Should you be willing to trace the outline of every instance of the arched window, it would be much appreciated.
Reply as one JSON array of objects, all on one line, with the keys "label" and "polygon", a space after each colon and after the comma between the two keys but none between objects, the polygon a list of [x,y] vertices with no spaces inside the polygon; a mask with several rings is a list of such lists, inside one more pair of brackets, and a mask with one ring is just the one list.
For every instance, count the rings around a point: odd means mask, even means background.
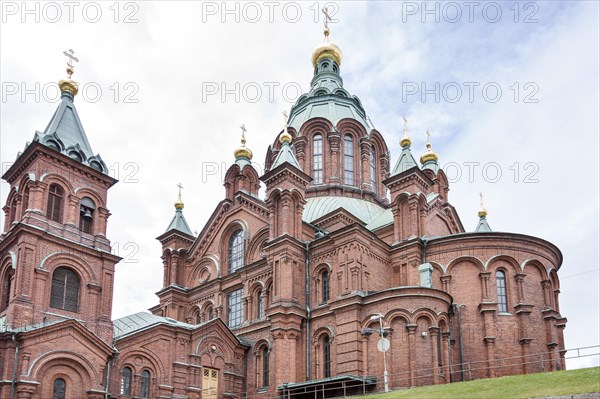
[{"label": "arched window", "polygon": [[506,282],[505,275],[503,271],[498,270],[496,273],[497,298],[498,307],[498,311],[502,313],[508,313]]},{"label": "arched window", "polygon": [[80,218],[79,229],[85,233],[92,234],[93,229],[94,213],[96,207],[93,201],[89,197],[84,197],[80,203]]},{"label": "arched window", "polygon": [[149,398],[150,392],[150,372],[147,370],[143,370],[141,374],[140,387],[140,398],[144,398],[145,399]]},{"label": "arched window", "polygon": [[13,199],[10,206],[9,217],[10,223],[14,222],[16,220],[17,216],[17,200],[15,199]]},{"label": "arched window", "polygon": [[262,387],[268,387],[269,385],[269,350],[267,346],[265,346],[262,351]]},{"label": "arched window", "polygon": [[52,282],[50,304],[51,307],[57,308],[74,312],[78,312],[78,306],[80,283],[80,279],[74,271],[64,267],[59,267],[53,272]]},{"label": "arched window", "polygon": [[323,340],[323,378],[327,378],[331,377],[331,360],[330,343],[330,339],[328,335],[324,335]]},{"label": "arched window", "polygon": [[22,201],[22,207],[21,216],[22,218],[25,214],[28,208],[29,204],[29,193],[30,191],[28,186],[26,186],[23,192]]},{"label": "arched window", "polygon": [[322,287],[321,285],[322,291],[322,303],[327,303],[329,299],[330,290],[329,277],[329,271],[325,270],[322,274],[321,278],[322,282]]},{"label": "arched window", "polygon": [[258,290],[257,293],[256,297],[257,305],[257,318],[260,319],[264,317],[264,302],[262,292],[262,290]]},{"label": "arched window", "polygon": [[229,241],[228,252],[228,270],[230,273],[234,272],[244,266],[244,233],[241,229],[234,232],[231,236]]},{"label": "arched window", "polygon": [[199,310],[196,310],[193,317],[195,324],[201,324],[202,320],[201,313]]},{"label": "arched window", "polygon": [[47,216],[50,220],[61,223],[62,222],[64,190],[60,185],[56,184],[50,184],[49,191],[47,207]]},{"label": "arched window", "polygon": [[323,140],[321,134],[315,134],[313,138],[313,184],[323,184]]},{"label": "arched window", "polygon": [[8,306],[10,302],[10,294],[12,283],[12,279],[14,274],[14,270],[9,270],[6,274],[3,284],[2,289],[3,294],[2,299],[1,308],[0,306],[0,311],[4,311]]},{"label": "arched window", "polygon": [[56,378],[58,379],[54,380],[53,387],[53,394],[52,399],[65,399],[66,384],[65,380],[61,378]]},{"label": "arched window", "polygon": [[131,389],[132,371],[130,367],[126,367],[122,369],[121,378],[121,385],[120,394],[126,396],[131,396]]},{"label": "arched window", "polygon": [[344,183],[348,185],[354,185],[354,158],[353,139],[351,135],[348,134],[344,136]]},{"label": "arched window", "polygon": [[376,174],[376,154],[375,147],[371,145],[370,152],[370,171],[371,187],[373,192],[377,193],[377,188],[376,181],[377,183]]},{"label": "arched window", "polygon": [[208,321],[213,319],[214,317],[213,307],[210,305],[206,308],[205,313],[205,320]]}]

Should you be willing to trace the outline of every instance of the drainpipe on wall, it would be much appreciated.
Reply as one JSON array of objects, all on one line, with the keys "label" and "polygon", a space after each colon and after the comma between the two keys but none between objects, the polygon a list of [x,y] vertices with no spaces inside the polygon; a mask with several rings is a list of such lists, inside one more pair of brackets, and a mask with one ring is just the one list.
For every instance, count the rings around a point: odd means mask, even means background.
[{"label": "drainpipe on wall", "polygon": [[305,241],[305,280],[306,278],[305,287],[305,295],[307,316],[306,317],[306,346],[305,350],[306,354],[306,379],[308,382],[311,378],[310,357],[310,325],[311,311],[310,302],[311,298],[310,293],[310,284],[309,261],[309,251],[310,241]]},{"label": "drainpipe on wall", "polygon": [[[108,356],[106,363],[105,385],[104,399],[108,399],[109,395],[109,384],[110,378],[111,362],[114,354],[115,355],[117,354],[113,352],[113,354]],[[113,349],[114,347],[114,342],[113,344]]]},{"label": "drainpipe on wall", "polygon": [[463,352],[462,337],[462,333],[461,316],[460,307],[464,305],[456,304],[455,302],[454,307],[456,308],[457,312],[458,333],[459,353],[459,358],[461,365],[461,381],[464,381],[464,363]]},{"label": "drainpipe on wall", "polygon": [[16,338],[17,333],[16,332],[12,332],[12,340],[15,346],[15,352],[13,364],[13,368],[12,379],[11,384],[10,399],[14,399],[15,395],[15,387],[17,380],[17,373],[18,361],[19,347]]}]

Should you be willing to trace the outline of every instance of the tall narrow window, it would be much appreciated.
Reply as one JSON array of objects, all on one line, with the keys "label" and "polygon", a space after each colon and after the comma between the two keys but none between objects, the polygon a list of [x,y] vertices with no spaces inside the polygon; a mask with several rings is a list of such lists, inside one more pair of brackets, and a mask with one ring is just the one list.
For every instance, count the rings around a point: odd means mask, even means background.
[{"label": "tall narrow window", "polygon": [[344,183],[347,185],[354,185],[354,158],[353,139],[351,135],[348,134],[344,136]]},{"label": "tall narrow window", "polygon": [[93,201],[89,197],[84,197],[80,203],[80,218],[79,229],[85,233],[92,234],[93,229],[94,213],[96,207]]},{"label": "tall narrow window", "polygon": [[508,311],[507,299],[506,282],[505,275],[503,271],[496,271],[496,277],[497,295],[498,311],[502,313],[507,313]]},{"label": "tall narrow window", "polygon": [[51,296],[50,301],[50,306],[56,308],[76,312],[78,311],[78,304],[80,284],[80,280],[76,273],[69,269],[64,267],[59,267],[54,272],[52,278]]},{"label": "tall narrow window", "polygon": [[376,178],[376,154],[375,147],[371,145],[370,152],[370,173],[371,187],[373,192],[377,193]]},{"label": "tall narrow window", "polygon": [[330,339],[328,335],[325,335],[323,339],[323,378],[327,378],[331,377],[331,362],[330,343]]},{"label": "tall narrow window", "polygon": [[315,134],[313,138],[313,180],[314,184],[323,184],[323,140],[321,134]]},{"label": "tall narrow window", "polygon": [[13,199],[10,206],[10,214],[9,218],[10,222],[11,223],[15,221],[17,217],[17,203],[16,199]]},{"label": "tall narrow window", "polygon": [[2,289],[4,294],[2,299],[2,303],[0,309],[0,311],[4,311],[8,306],[10,302],[10,294],[12,282],[12,279],[14,274],[15,273],[11,270],[6,273],[6,275],[5,280]]},{"label": "tall narrow window", "polygon": [[58,379],[54,380],[53,387],[53,394],[52,399],[65,399],[66,384],[65,380],[61,378],[56,378]]},{"label": "tall narrow window", "polygon": [[130,367],[126,367],[122,369],[121,380],[121,385],[120,394],[126,396],[131,396],[131,387],[132,371]]},{"label": "tall narrow window", "polygon": [[51,220],[57,222],[62,222],[62,214],[64,191],[60,185],[56,184],[51,184],[49,188],[48,200],[47,207],[47,217]]},{"label": "tall narrow window", "polygon": [[149,398],[150,392],[150,373],[148,370],[144,370],[141,374],[140,385],[140,397],[145,399]]},{"label": "tall narrow window", "polygon": [[329,272],[330,271],[326,270],[322,273],[322,279],[321,277],[322,283],[322,303],[327,303],[329,299],[330,290],[329,277]]},{"label": "tall narrow window", "polygon": [[258,291],[257,296],[257,318],[259,319],[264,317],[264,303],[263,298],[262,291]]},{"label": "tall narrow window", "polygon": [[22,207],[21,216],[22,218],[25,214],[29,206],[29,186],[25,187],[25,188],[23,192],[22,201]]},{"label": "tall narrow window", "polygon": [[268,347],[265,346],[262,351],[262,360],[263,364],[262,365],[263,368],[262,373],[263,371],[262,380],[262,386],[264,387],[268,387],[269,385],[269,352]]},{"label": "tall narrow window", "polygon": [[212,320],[214,318],[213,307],[209,305],[206,310],[205,313],[206,321]]},{"label": "tall narrow window", "polygon": [[232,328],[240,325],[244,322],[243,315],[243,305],[242,301],[243,289],[239,289],[232,292],[227,295],[228,315],[228,326]]},{"label": "tall narrow window", "polygon": [[243,230],[238,230],[233,233],[229,240],[228,257],[228,271],[232,273],[244,266],[244,237]]}]

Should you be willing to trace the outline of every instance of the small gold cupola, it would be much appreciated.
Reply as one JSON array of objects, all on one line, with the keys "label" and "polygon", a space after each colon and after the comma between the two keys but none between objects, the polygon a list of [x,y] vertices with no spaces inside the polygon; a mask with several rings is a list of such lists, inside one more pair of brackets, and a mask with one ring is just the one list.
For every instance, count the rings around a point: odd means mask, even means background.
[{"label": "small gold cupola", "polygon": [[425,153],[421,156],[420,160],[421,164],[424,164],[431,161],[436,162],[437,162],[439,158],[437,154],[431,150],[430,135],[430,133],[428,129],[426,132],[427,136],[427,140],[426,147],[427,149]]},{"label": "small gold cupola", "polygon": [[252,159],[253,155],[252,151],[248,148],[246,147],[246,143],[245,134],[247,130],[244,124],[243,123],[240,127],[242,131],[241,142],[241,146],[237,148],[234,152],[234,155],[236,159],[237,160],[241,158],[246,158],[250,161]]},{"label": "small gold cupola", "polygon": [[410,146],[412,142],[409,136],[408,137],[407,126],[407,120],[406,115],[403,116],[404,126],[404,134],[401,140],[400,141],[400,146],[403,148],[410,147]]}]

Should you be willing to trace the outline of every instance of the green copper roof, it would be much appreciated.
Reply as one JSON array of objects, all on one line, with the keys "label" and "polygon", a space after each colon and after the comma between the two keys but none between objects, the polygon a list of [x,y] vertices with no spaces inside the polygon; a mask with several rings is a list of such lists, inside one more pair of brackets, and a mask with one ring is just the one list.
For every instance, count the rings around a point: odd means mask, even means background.
[{"label": "green copper roof", "polygon": [[439,170],[439,165],[437,161],[430,161],[432,160],[425,162],[422,167],[422,170],[426,170],[427,169],[432,170],[435,174],[436,172],[436,175]]},{"label": "green copper roof", "polygon": [[289,143],[285,142],[282,145],[280,150],[271,167],[271,171],[272,170],[286,162],[300,170],[302,170],[295,156]]},{"label": "green copper roof", "polygon": [[330,58],[321,59],[315,69],[315,74],[311,82],[311,88],[308,93],[302,94],[292,108],[290,114],[289,125],[298,131],[303,124],[307,121],[314,118],[320,117],[328,119],[335,127],[340,120],[348,118],[356,120],[364,126],[367,132],[370,132],[373,128],[358,97],[350,95],[348,91],[343,88],[343,81],[339,73],[339,66]]},{"label": "green copper roof", "polygon": [[339,208],[343,208],[368,225],[375,220],[381,215],[388,212],[391,217],[391,211],[371,202],[355,198],[351,198],[334,196],[324,196],[322,197],[315,197],[307,199],[302,216],[303,221],[310,223],[331,212]]},{"label": "green copper roof", "polygon": [[73,96],[69,93],[63,91],[61,100],[52,118],[43,133],[39,132],[35,133],[34,140],[63,154],[103,173],[108,173],[108,169],[99,155],[94,155],[73,102]]},{"label": "green copper roof", "polygon": [[409,146],[403,148],[399,158],[395,166],[390,175],[390,177],[401,173],[418,165],[413,156]]},{"label": "green copper roof", "polygon": [[175,215],[171,221],[165,232],[168,232],[172,230],[176,230],[184,233],[188,235],[193,236],[193,234],[190,229],[184,216],[181,209],[176,209]]},{"label": "green copper roof", "polygon": [[485,217],[480,217],[480,219],[476,227],[475,232],[490,232],[492,231]]}]

